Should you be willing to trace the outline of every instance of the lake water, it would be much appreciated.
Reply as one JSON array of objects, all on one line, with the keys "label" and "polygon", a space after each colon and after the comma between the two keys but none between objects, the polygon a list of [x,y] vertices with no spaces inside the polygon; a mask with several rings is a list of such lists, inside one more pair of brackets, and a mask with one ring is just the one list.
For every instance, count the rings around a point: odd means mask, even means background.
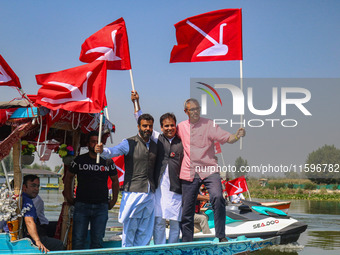
[{"label": "lake water", "polygon": [[[270,254],[289,255],[331,255],[340,254],[340,202],[320,201],[296,200],[291,203],[289,211],[289,215],[298,220],[308,224],[307,230],[301,234],[297,244],[281,245],[265,250],[253,253],[251,254],[264,255]],[[59,216],[63,199],[61,191],[53,191],[41,190],[40,195],[45,202],[45,214],[49,220],[57,220]],[[117,230],[122,225],[117,222],[118,210],[111,210],[109,213],[109,220],[106,228]],[[109,238],[117,232],[107,230],[105,238]],[[255,201],[266,201],[259,199]]]},{"label": "lake water", "polygon": [[[301,235],[296,245],[280,245],[264,251],[255,252],[254,254],[269,255],[269,254],[292,255],[296,254],[303,255],[333,255],[340,254],[340,202],[328,201],[293,200],[289,210],[289,215],[298,220],[307,224],[308,226],[307,230],[303,233]],[[258,201],[266,201],[264,200],[258,199]]]}]

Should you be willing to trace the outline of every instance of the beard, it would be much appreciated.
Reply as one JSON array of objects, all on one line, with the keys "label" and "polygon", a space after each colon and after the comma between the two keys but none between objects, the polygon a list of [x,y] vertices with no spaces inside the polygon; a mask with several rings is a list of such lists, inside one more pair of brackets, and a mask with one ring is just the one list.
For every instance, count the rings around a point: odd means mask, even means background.
[{"label": "beard", "polygon": [[140,136],[144,139],[149,140],[151,136],[151,132],[149,131],[145,131],[139,130],[139,132]]},{"label": "beard", "polygon": [[88,146],[89,153],[90,152],[95,153],[96,155],[94,148],[95,147],[92,147]]}]

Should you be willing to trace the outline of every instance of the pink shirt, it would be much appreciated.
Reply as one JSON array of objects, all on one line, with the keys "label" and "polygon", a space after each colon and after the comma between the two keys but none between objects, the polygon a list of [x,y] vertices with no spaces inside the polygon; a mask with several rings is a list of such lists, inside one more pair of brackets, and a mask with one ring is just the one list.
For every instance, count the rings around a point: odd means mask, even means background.
[{"label": "pink shirt", "polygon": [[182,141],[184,149],[184,156],[181,167],[180,178],[187,181],[193,181],[196,171],[202,180],[211,174],[217,171],[217,162],[215,158],[214,143],[216,141],[222,144],[226,143],[229,139],[230,133],[222,129],[218,126],[213,127],[213,121],[205,118],[201,117],[197,123],[191,124],[188,119],[178,124],[177,128],[177,132]]}]

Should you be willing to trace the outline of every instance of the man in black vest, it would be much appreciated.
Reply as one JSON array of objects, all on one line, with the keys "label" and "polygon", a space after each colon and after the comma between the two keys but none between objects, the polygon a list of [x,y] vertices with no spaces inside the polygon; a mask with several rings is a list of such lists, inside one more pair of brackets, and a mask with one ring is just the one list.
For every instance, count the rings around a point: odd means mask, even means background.
[{"label": "man in black vest", "polygon": [[125,173],[122,197],[118,221],[123,224],[122,247],[141,246],[147,245],[150,241],[152,236],[154,221],[154,212],[155,198],[154,194],[156,185],[155,178],[155,167],[157,151],[157,146],[155,142],[150,139],[153,129],[154,118],[149,114],[142,114],[138,120],[138,134],[122,141],[119,145],[109,148],[103,148],[102,144],[95,146],[96,153],[100,153],[103,158],[110,158],[125,154]]},{"label": "man in black vest", "polygon": [[167,219],[170,223],[170,229],[168,243],[175,243],[179,241],[181,214],[182,216],[182,199],[181,182],[179,177],[183,155],[183,148],[181,140],[176,136],[176,118],[174,114],[170,113],[166,113],[161,116],[160,121],[161,129],[163,133],[158,136],[158,150],[156,168],[156,178],[158,186],[155,194],[156,200],[155,215],[154,240],[155,244],[165,244],[166,242],[165,228]]},{"label": "man in black vest", "polygon": [[[157,151],[156,174],[157,188],[155,194],[155,221],[153,239],[155,244],[166,244],[166,220],[169,220],[170,227],[168,243],[175,243],[179,241],[181,214],[182,216],[182,199],[181,182],[179,177],[183,155],[183,149],[182,142],[176,134],[176,116],[172,113],[165,113],[160,118],[160,123],[162,134],[154,130],[151,139],[157,143]],[[135,117],[138,118],[142,113],[139,103],[139,96],[136,90],[131,92],[131,99],[135,109]]]}]

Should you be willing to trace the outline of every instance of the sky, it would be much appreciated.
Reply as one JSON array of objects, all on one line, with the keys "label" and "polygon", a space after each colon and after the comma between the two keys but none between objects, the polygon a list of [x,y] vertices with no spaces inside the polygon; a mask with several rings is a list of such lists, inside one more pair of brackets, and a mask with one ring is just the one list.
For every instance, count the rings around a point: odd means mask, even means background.
[{"label": "sky", "polygon": [[[191,96],[190,81],[203,80],[213,85],[216,78],[238,78],[240,71],[239,61],[187,63],[169,63],[171,49],[176,43],[174,24],[189,17],[211,11],[230,8],[242,8],[243,21],[243,78],[266,78],[270,84],[255,86],[245,83],[245,94],[248,87],[254,87],[254,104],[261,101],[259,108],[271,106],[271,87],[303,87],[311,92],[311,99],[305,106],[313,115],[308,117],[303,115],[297,108],[287,111],[287,116],[280,116],[279,108],[272,117],[298,120],[299,124],[296,128],[268,127],[258,128],[246,127],[247,134],[243,141],[242,151],[238,145],[222,145],[223,157],[226,165],[233,164],[238,155],[247,160],[249,165],[271,164],[276,165],[303,164],[309,153],[326,144],[334,145],[340,149],[339,87],[340,47],[339,48],[340,34],[340,2],[336,0],[321,1],[317,0],[255,0],[217,0],[159,1],[149,0],[139,1],[91,0],[75,1],[46,1],[42,0],[28,1],[20,1],[0,0],[1,9],[0,24],[0,53],[19,77],[24,91],[28,94],[36,94],[40,86],[36,84],[35,75],[63,70],[85,64],[79,61],[80,47],[85,39],[106,25],[123,16],[126,23],[135,88],[140,93],[142,110],[152,114],[157,121],[164,112],[172,112],[176,114],[178,122],[185,120],[186,116],[183,111],[183,102]],[[110,119],[116,126],[113,145],[137,133],[137,126],[132,113],[133,107],[130,98],[131,85],[129,71],[107,71],[107,83],[106,92]],[[0,87],[0,101],[7,101],[19,96],[16,90],[8,87]],[[283,78],[310,78],[300,83],[292,80],[281,83]],[[54,156],[47,165],[53,166],[62,162]],[[246,111],[244,118],[247,120],[259,118]],[[234,134],[238,127],[222,127]],[[226,119],[239,118],[239,116],[225,116]],[[154,128],[159,130],[159,124],[156,120]],[[230,99],[226,107],[232,107]]]}]

